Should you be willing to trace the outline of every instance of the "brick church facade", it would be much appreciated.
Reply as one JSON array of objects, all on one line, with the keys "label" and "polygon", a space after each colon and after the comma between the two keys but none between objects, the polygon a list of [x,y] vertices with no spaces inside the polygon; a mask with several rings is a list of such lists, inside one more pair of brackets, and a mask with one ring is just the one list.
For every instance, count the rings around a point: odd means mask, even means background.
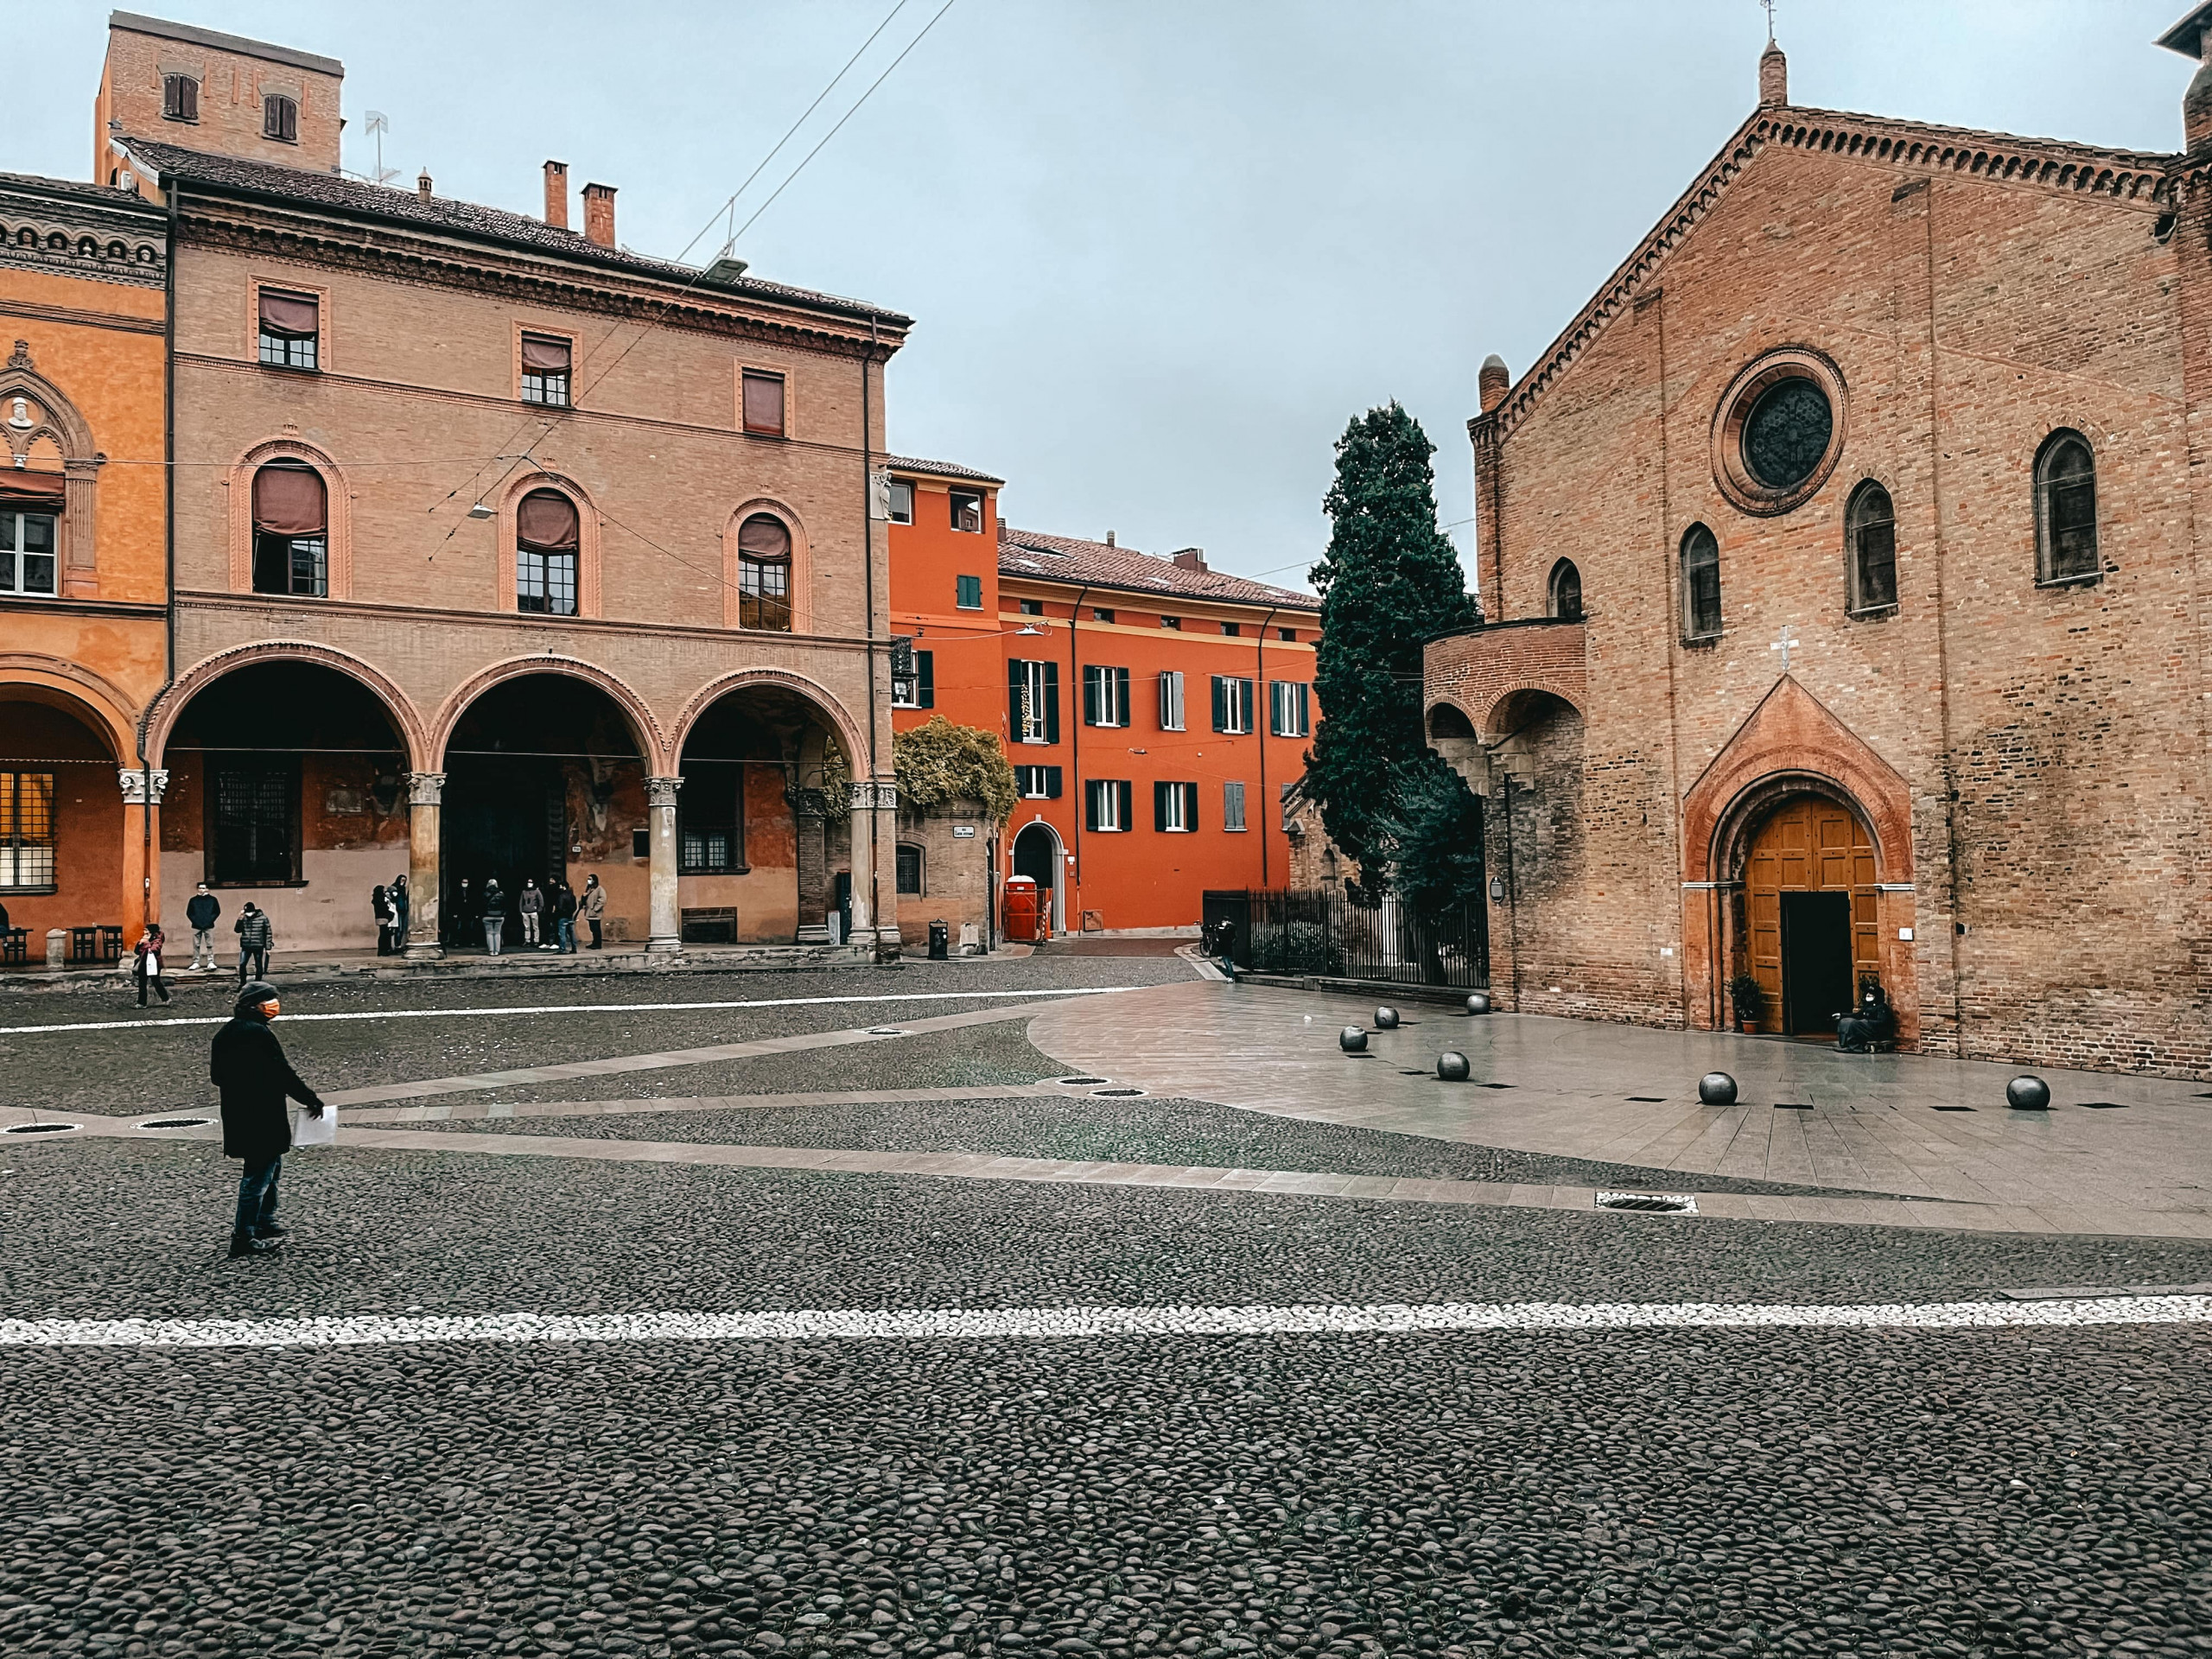
[{"label": "brick church facade", "polygon": [[[1759,1029],[1810,1036],[1873,981],[1897,1010],[1899,1047],[1974,1058],[2202,1075],[2212,1069],[2212,902],[2205,594],[2212,553],[2212,61],[2188,89],[2181,153],[2139,153],[1791,106],[1779,49],[1761,59],[1758,108],[1554,343],[1516,382],[1491,358],[1471,422],[1484,626],[1427,647],[1430,738],[1485,797],[1493,983],[1510,1007],[1701,1029],[1734,1023],[1730,980],[1751,975]],[[2212,47],[2211,4],[2159,42],[2200,61]]]}]

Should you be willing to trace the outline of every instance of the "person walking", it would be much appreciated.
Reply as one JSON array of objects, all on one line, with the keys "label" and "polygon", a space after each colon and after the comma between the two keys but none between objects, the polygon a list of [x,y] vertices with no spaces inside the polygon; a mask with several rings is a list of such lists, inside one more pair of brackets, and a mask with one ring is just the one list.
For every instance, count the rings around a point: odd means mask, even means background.
[{"label": "person walking", "polygon": [[589,926],[591,941],[588,948],[596,950],[603,949],[603,919],[606,906],[606,893],[596,874],[588,874],[586,888],[579,899],[579,912]]},{"label": "person walking", "polygon": [[214,928],[221,912],[220,904],[205,881],[199,883],[195,893],[186,904],[187,920],[192,930],[194,954],[191,971],[214,971],[218,966]]},{"label": "person walking", "polygon": [[544,908],[544,896],[532,878],[525,878],[525,884],[518,899],[518,908],[521,919],[524,945],[537,948],[540,943],[540,919]]},{"label": "person walking", "polygon": [[292,1146],[287,1098],[300,1101],[312,1116],[321,1117],[326,1109],[319,1096],[292,1069],[270,1025],[281,1010],[276,987],[256,978],[241,986],[232,1019],[215,1034],[211,1049],[210,1079],[219,1093],[225,1156],[240,1160],[243,1164],[229,1252],[232,1258],[269,1253],[279,1248],[288,1231],[276,1222],[281,1158]]},{"label": "person walking", "polygon": [[138,1007],[146,1007],[149,986],[157,995],[164,1006],[171,1001],[170,994],[162,979],[162,953],[165,946],[163,930],[157,923],[149,923],[135,949],[134,976],[137,982]]},{"label": "person walking", "polygon": [[574,954],[576,950],[575,920],[577,910],[576,894],[564,879],[556,878],[553,884],[551,899],[557,949],[563,953]]},{"label": "person walking", "polygon": [[495,957],[501,955],[501,938],[505,918],[505,896],[495,876],[486,878],[481,897],[485,944],[487,954]]},{"label": "person walking", "polygon": [[379,884],[372,887],[372,913],[377,929],[377,955],[380,957],[390,955],[391,915],[386,887]]},{"label": "person walking", "polygon": [[245,901],[233,928],[239,940],[238,979],[242,986],[250,979],[264,980],[268,970],[269,955],[273,944],[273,929],[267,914],[251,900]]},{"label": "person walking", "polygon": [[393,915],[393,955],[402,957],[405,953],[409,934],[410,899],[406,875],[403,874],[396,878],[394,882],[387,890],[387,900]]}]

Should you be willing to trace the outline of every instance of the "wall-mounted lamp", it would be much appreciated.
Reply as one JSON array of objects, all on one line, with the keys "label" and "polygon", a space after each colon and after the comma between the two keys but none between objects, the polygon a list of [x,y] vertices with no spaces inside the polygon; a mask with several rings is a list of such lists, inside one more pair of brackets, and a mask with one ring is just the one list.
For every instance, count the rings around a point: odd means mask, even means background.
[{"label": "wall-mounted lamp", "polygon": [[1493,877],[1489,885],[1490,898],[1494,902],[1502,902],[1505,897],[1505,886],[1502,878]]}]

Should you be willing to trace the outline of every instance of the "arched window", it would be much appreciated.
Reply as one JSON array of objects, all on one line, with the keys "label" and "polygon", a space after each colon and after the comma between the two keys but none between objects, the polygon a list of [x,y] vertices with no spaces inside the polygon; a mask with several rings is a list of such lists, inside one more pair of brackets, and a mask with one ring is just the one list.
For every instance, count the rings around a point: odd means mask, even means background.
[{"label": "arched window", "polygon": [[1584,617],[1582,586],[1578,569],[1571,560],[1561,559],[1554,566],[1549,582],[1550,609],[1553,619],[1579,623]]},{"label": "arched window", "polygon": [[580,546],[580,516],[575,501],[559,491],[541,488],[524,496],[517,510],[517,610],[560,616],[576,616]]},{"label": "arched window", "polygon": [[739,531],[740,626],[790,632],[792,626],[791,596],[791,540],[788,528],[772,514],[757,513],[747,518]]},{"label": "arched window", "polygon": [[252,490],[252,588],[257,593],[322,597],[328,594],[327,492],[320,473],[302,461],[276,461],[259,467],[254,476]]},{"label": "arched window", "polygon": [[1871,480],[1863,482],[1853,494],[1845,513],[1848,571],[1848,608],[1853,614],[1866,614],[1894,608],[1897,603],[1895,517],[1891,497],[1881,485]]},{"label": "arched window", "polygon": [[2094,576],[2100,573],[2094,457],[2087,441],[2077,431],[2060,430],[2048,438],[2036,459],[2035,479],[2038,582],[2069,582]]},{"label": "arched window", "polygon": [[1705,640],[1719,637],[1723,630],[1718,541],[1711,529],[1699,523],[1686,531],[1681,545],[1682,630],[1686,640]]}]

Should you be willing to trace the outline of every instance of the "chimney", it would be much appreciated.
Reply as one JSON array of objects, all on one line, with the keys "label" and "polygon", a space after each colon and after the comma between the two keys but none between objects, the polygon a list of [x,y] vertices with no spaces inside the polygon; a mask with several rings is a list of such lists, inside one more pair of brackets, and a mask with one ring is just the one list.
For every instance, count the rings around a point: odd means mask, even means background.
[{"label": "chimney", "polygon": [[2158,39],[2157,43],[2201,65],[2185,92],[2183,101],[2185,149],[2193,155],[2212,147],[2212,0],[2193,7],[2190,14]]},{"label": "chimney", "polygon": [[1505,398],[1510,388],[1510,376],[1504,360],[1498,354],[1491,353],[1484,359],[1478,373],[1478,394],[1480,408],[1484,414],[1488,414]]},{"label": "chimney", "polygon": [[419,173],[416,183],[418,200],[425,204],[430,203],[433,196],[433,183],[431,176],[425,169]]},{"label": "chimney", "polygon": [[1104,544],[1109,548],[1116,546],[1116,538],[1115,531],[1109,530],[1105,532]]},{"label": "chimney", "polygon": [[544,222],[549,227],[565,230],[569,228],[566,163],[549,159],[543,165],[544,193]]},{"label": "chimney", "polygon": [[1208,569],[1201,548],[1192,547],[1179,550],[1172,555],[1172,563],[1178,569],[1198,573],[1206,573]]},{"label": "chimney", "polygon": [[1758,64],[1758,103],[1761,109],[1785,107],[1788,104],[1787,72],[1786,57],[1771,35]]},{"label": "chimney", "polygon": [[611,249],[615,246],[614,204],[615,188],[596,183],[587,183],[582,189],[584,209],[584,234],[587,239],[596,245]]}]

